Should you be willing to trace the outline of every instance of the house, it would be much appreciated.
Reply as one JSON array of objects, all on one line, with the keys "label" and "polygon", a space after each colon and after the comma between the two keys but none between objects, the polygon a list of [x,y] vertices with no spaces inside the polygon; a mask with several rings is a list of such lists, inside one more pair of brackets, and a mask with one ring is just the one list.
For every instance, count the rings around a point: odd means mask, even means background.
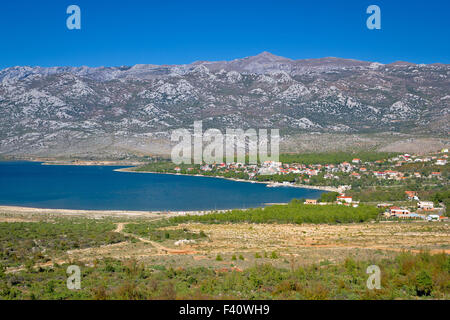
[{"label": "house", "polygon": [[432,172],[431,175],[432,177],[439,178],[441,177],[441,173],[439,172]]},{"label": "house", "polygon": [[316,170],[310,169],[306,169],[305,172],[307,175],[312,176],[316,176],[318,175],[318,171]]},{"label": "house", "polygon": [[400,173],[396,171],[391,170],[387,170],[383,173],[386,175],[391,179],[396,177],[400,176]]},{"label": "house", "polygon": [[447,160],[445,159],[439,159],[436,161],[436,165],[445,165],[447,164]]},{"label": "house", "polygon": [[411,200],[415,199],[418,195],[419,194],[415,191],[405,191],[405,193],[407,196],[409,200]]},{"label": "house", "polygon": [[268,167],[281,167],[282,165],[282,163],[281,162],[273,161],[264,161],[263,166]]},{"label": "house", "polygon": [[353,168],[351,164],[347,162],[344,162],[339,165],[340,169],[340,171],[345,172],[351,172]]},{"label": "house", "polygon": [[375,171],[373,173],[375,177],[380,178],[386,178],[386,176],[385,172]]},{"label": "house", "polygon": [[338,192],[342,193],[348,190],[351,190],[351,185],[340,185],[338,188]]},{"label": "house", "polygon": [[212,171],[212,168],[207,164],[205,165],[200,167],[200,170],[205,171]]},{"label": "house", "polygon": [[348,196],[338,196],[337,198],[337,202],[338,201],[342,203],[347,203],[351,204],[352,202],[352,197]]},{"label": "house", "polygon": [[419,208],[425,210],[433,210],[434,208],[434,203],[431,201],[420,201],[420,203],[419,201],[417,205],[418,207]]},{"label": "house", "polygon": [[317,200],[315,199],[306,199],[304,203],[305,204],[317,204]]},{"label": "house", "polygon": [[391,215],[399,215],[410,214],[411,212],[407,209],[394,206],[395,207],[391,207],[389,211]]},{"label": "house", "polygon": [[440,221],[440,216],[438,215],[428,215],[427,217],[427,221]]},{"label": "house", "polygon": [[367,169],[365,167],[361,167],[359,170],[362,172],[367,172]]},{"label": "house", "polygon": [[270,167],[262,167],[264,168],[260,168],[258,172],[261,175],[273,175],[277,173],[277,172],[276,168]]},{"label": "house", "polygon": [[416,178],[421,178],[421,174],[419,172],[415,172],[414,175]]},{"label": "house", "polygon": [[352,177],[358,179],[362,178],[361,177],[359,173],[354,172],[349,175]]},{"label": "house", "polygon": [[324,175],[324,179],[332,179],[335,177],[333,176],[335,175],[331,174],[328,173]]},{"label": "house", "polygon": [[425,217],[426,216],[415,213],[411,213],[407,214],[397,215],[395,216],[403,219],[425,219]]},{"label": "house", "polygon": [[181,168],[180,167],[176,167],[173,169],[177,172],[180,172],[181,170]]},{"label": "house", "polygon": [[357,158],[356,158],[352,160],[352,163],[356,164],[360,164],[361,162],[361,160]]}]

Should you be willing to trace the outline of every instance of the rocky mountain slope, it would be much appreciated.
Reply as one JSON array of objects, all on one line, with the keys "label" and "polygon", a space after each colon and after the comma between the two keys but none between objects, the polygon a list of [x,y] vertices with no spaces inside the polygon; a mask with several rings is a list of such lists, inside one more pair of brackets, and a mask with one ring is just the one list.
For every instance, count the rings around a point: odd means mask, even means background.
[{"label": "rocky mountain slope", "polygon": [[384,64],[334,58],[291,60],[265,52],[256,56],[230,61],[211,62],[201,61],[186,65],[137,65],[130,67],[51,67],[14,67],[0,70],[0,154],[25,155],[110,155],[119,157],[127,154],[165,152],[169,150],[167,139],[172,128],[192,127],[194,120],[203,120],[204,128],[279,128],[285,136],[310,132],[329,134],[353,134],[377,132],[400,132],[417,135],[448,136],[450,120],[450,65],[437,64],[419,65],[403,62]]}]

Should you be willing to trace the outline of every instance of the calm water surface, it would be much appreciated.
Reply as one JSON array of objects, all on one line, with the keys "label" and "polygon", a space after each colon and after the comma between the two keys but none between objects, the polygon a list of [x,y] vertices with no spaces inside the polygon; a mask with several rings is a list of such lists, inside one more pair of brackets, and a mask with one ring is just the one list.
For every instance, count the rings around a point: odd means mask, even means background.
[{"label": "calm water surface", "polygon": [[269,188],[264,184],[240,182],[214,178],[159,174],[145,174],[118,172],[113,170],[121,167],[101,166],[50,166],[32,162],[0,162],[0,205],[22,206],[26,207],[95,210],[143,210],[147,211],[160,210],[174,210],[178,211],[189,210],[244,208],[262,206],[266,203],[277,203],[288,202],[295,198],[318,198],[323,191],[285,187]]}]

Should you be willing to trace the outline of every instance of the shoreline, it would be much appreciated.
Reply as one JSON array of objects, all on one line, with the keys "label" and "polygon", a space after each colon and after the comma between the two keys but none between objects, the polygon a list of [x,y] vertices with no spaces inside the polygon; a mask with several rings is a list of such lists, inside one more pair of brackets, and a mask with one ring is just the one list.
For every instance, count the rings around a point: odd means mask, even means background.
[{"label": "shoreline", "polygon": [[68,166],[118,166],[122,167],[137,166],[144,165],[145,162],[129,160],[59,160],[57,159],[41,158],[23,159],[17,158],[19,159],[0,159],[0,162],[31,162],[40,163],[41,165]]},{"label": "shoreline", "polygon": [[294,185],[291,184],[287,185],[281,183],[257,181],[233,178],[229,178],[221,176],[209,176],[198,174],[185,174],[166,172],[137,171],[131,169],[135,169],[137,167],[129,167],[125,168],[116,169],[113,171],[120,172],[135,173],[158,174],[164,174],[182,176],[202,177],[209,178],[215,178],[222,179],[239,182],[254,183],[264,184],[268,185],[272,185],[276,187],[287,187],[307,189],[318,190],[330,192],[339,192],[337,188],[329,186],[314,186],[298,184]]},{"label": "shoreline", "polygon": [[123,218],[168,218],[187,215],[202,215],[220,211],[222,213],[233,210],[234,209],[214,210],[194,210],[176,211],[172,210],[162,211],[147,211],[125,210],[95,210],[73,209],[60,209],[40,208],[16,206],[0,206],[0,216],[17,215],[44,215],[65,216],[80,217],[97,218],[97,219],[110,217]]}]

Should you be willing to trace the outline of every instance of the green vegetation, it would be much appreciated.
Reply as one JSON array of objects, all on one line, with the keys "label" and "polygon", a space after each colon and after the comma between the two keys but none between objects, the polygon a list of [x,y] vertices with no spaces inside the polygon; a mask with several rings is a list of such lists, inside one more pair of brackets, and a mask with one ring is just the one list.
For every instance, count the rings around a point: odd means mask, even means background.
[{"label": "green vegetation", "polygon": [[135,171],[142,172],[142,171],[155,172],[171,172],[175,173],[174,167],[178,167],[181,169],[181,173],[187,173],[188,169],[188,168],[192,168],[199,169],[199,165],[189,165],[185,164],[175,165],[173,162],[169,161],[161,161],[157,162],[152,162],[140,167],[136,168]]},{"label": "green vegetation", "polygon": [[435,205],[440,205],[438,204],[442,203],[445,205],[446,209],[446,216],[450,216],[450,190],[447,188],[445,191],[439,192],[434,193],[429,199],[435,203]]},{"label": "green vegetation", "polygon": [[335,192],[329,192],[325,193],[322,193],[319,199],[318,198],[318,202],[328,203],[332,203],[336,201],[338,196],[339,196],[339,193]]},{"label": "green vegetation", "polygon": [[[448,186],[415,186],[407,185],[409,186],[377,187],[370,187],[363,189],[358,189],[347,191],[346,194],[353,197],[354,200],[364,202],[400,202],[398,201],[408,202],[408,200],[405,191],[409,190],[418,192],[419,200],[426,201],[433,201],[436,207],[444,205],[446,209],[446,215],[450,216],[450,191]],[[409,200],[409,204],[415,207],[416,203]],[[322,194],[321,197],[328,197],[330,193],[326,194]]]},{"label": "green vegetation", "polygon": [[345,152],[336,152],[316,153],[294,154],[280,154],[280,161],[284,163],[295,163],[308,165],[311,164],[336,164],[344,162],[351,162],[354,158],[358,158],[363,162],[371,162],[379,160],[385,160],[392,157],[395,157],[399,153],[377,152],[357,152],[353,153]]},{"label": "green vegetation", "polygon": [[[84,266],[80,263],[82,275],[81,290],[68,290],[66,284],[67,275],[66,271],[67,265],[44,270],[25,271],[15,274],[0,274],[0,299],[134,299],[292,299],[446,299],[450,299],[450,257],[444,254],[432,255],[425,253],[414,255],[404,253],[393,259],[385,259],[378,261],[359,261],[349,258],[338,264],[326,263],[301,267],[292,266],[288,269],[276,268],[269,264],[256,265],[243,271],[216,272],[213,268],[200,267],[185,269],[181,268],[175,269],[162,266],[145,266],[133,260],[121,261],[108,259],[96,261],[93,266]],[[372,263],[381,267],[381,290],[368,290],[366,284],[368,277],[366,270]]]},{"label": "green vegetation", "polygon": [[289,174],[285,174],[281,175],[282,174],[266,175],[258,175],[256,176],[256,180],[260,182],[276,182],[280,183],[285,182],[294,182],[298,179],[298,175],[290,173]]},{"label": "green vegetation", "polygon": [[274,251],[273,251],[270,256],[271,259],[278,259],[279,258],[278,254]]},{"label": "green vegetation", "polygon": [[398,169],[399,171],[412,174],[412,173],[417,172],[421,174],[423,176],[428,176],[433,172],[439,172],[441,173],[443,178],[448,178],[450,170],[450,164],[444,165],[445,166],[437,165],[430,163],[419,162],[417,163],[410,163],[404,164]]},{"label": "green vegetation", "polygon": [[190,240],[204,238],[208,236],[203,232],[198,233],[190,232],[187,228],[172,230],[167,228],[176,225],[166,220],[163,220],[154,222],[132,223],[128,224],[125,227],[124,232],[133,234],[138,235],[144,238],[147,238],[153,241],[176,240],[185,239]]},{"label": "green vegetation", "polygon": [[20,222],[6,223],[0,223],[0,264],[6,267],[17,266],[24,264],[32,265],[38,262],[46,262],[50,260],[50,257],[63,253],[68,250],[95,247],[102,245],[117,243],[126,240],[126,237],[118,233],[112,232],[115,228],[114,222],[104,220],[100,222],[92,219],[59,219],[54,222],[42,222],[24,223]]},{"label": "green vegetation", "polygon": [[[371,162],[388,159],[396,156],[400,153],[378,152],[365,151],[353,153],[345,152],[336,152],[312,153],[280,154],[279,162],[288,163],[293,163],[309,165],[312,164],[338,164],[346,161],[351,162],[354,158],[358,158],[363,162]],[[136,171],[167,172],[175,172],[174,170],[175,166],[180,168],[180,173],[188,173],[189,167],[195,171],[201,166],[197,164],[181,164],[177,165],[170,161],[163,161],[153,162],[149,163],[136,169]],[[246,158],[246,163],[248,163],[248,155]],[[222,162],[226,162],[225,158]]]},{"label": "green vegetation", "polygon": [[[176,165],[170,162],[153,162],[136,170],[143,171],[189,174],[198,174],[206,176],[218,176],[246,180],[250,178],[249,173],[256,174],[252,179],[261,182],[286,182],[317,186],[327,186],[338,187],[342,185],[350,185],[352,189],[346,193],[357,201],[366,202],[381,202],[406,201],[405,191],[409,190],[418,191],[421,200],[428,200],[436,193],[443,193],[430,200],[447,204],[449,200],[445,192],[448,188],[449,172],[450,165],[436,165],[434,161],[420,162],[404,162],[399,165],[386,159],[397,157],[398,153],[376,152],[367,151],[354,153],[344,152],[313,153],[303,154],[280,154],[280,161],[285,164],[292,163],[307,165],[311,169],[318,169],[317,164],[337,164],[357,158],[361,160],[362,164],[356,167],[351,173],[359,173],[356,175],[340,170],[331,171],[321,169],[316,176],[303,173],[288,173],[269,175],[257,174],[255,169],[210,167],[210,171],[200,171],[200,165],[179,165],[179,171],[174,171]],[[385,170],[398,171],[398,177],[386,179],[378,178],[372,172]],[[329,202],[334,198],[334,194],[322,195],[321,202]],[[440,172],[440,177],[431,174],[435,172]],[[360,167],[364,167],[365,171],[360,171]]]},{"label": "green vegetation", "polygon": [[378,188],[369,188],[361,190],[349,190],[346,194],[353,197],[355,201],[368,202],[378,202],[399,201],[406,201],[407,197],[405,193],[406,190],[411,190],[406,187],[390,188],[376,187]]},{"label": "green vegetation", "polygon": [[173,223],[195,222],[208,223],[239,223],[243,222],[256,223],[293,223],[297,224],[306,223],[349,223],[370,221],[376,219],[381,211],[374,207],[366,206],[362,205],[356,208],[339,205],[327,205],[319,206],[305,205],[299,201],[293,201],[287,205],[276,205],[268,207],[244,210],[233,210],[228,213],[217,213],[195,216],[182,216],[169,219]]}]

